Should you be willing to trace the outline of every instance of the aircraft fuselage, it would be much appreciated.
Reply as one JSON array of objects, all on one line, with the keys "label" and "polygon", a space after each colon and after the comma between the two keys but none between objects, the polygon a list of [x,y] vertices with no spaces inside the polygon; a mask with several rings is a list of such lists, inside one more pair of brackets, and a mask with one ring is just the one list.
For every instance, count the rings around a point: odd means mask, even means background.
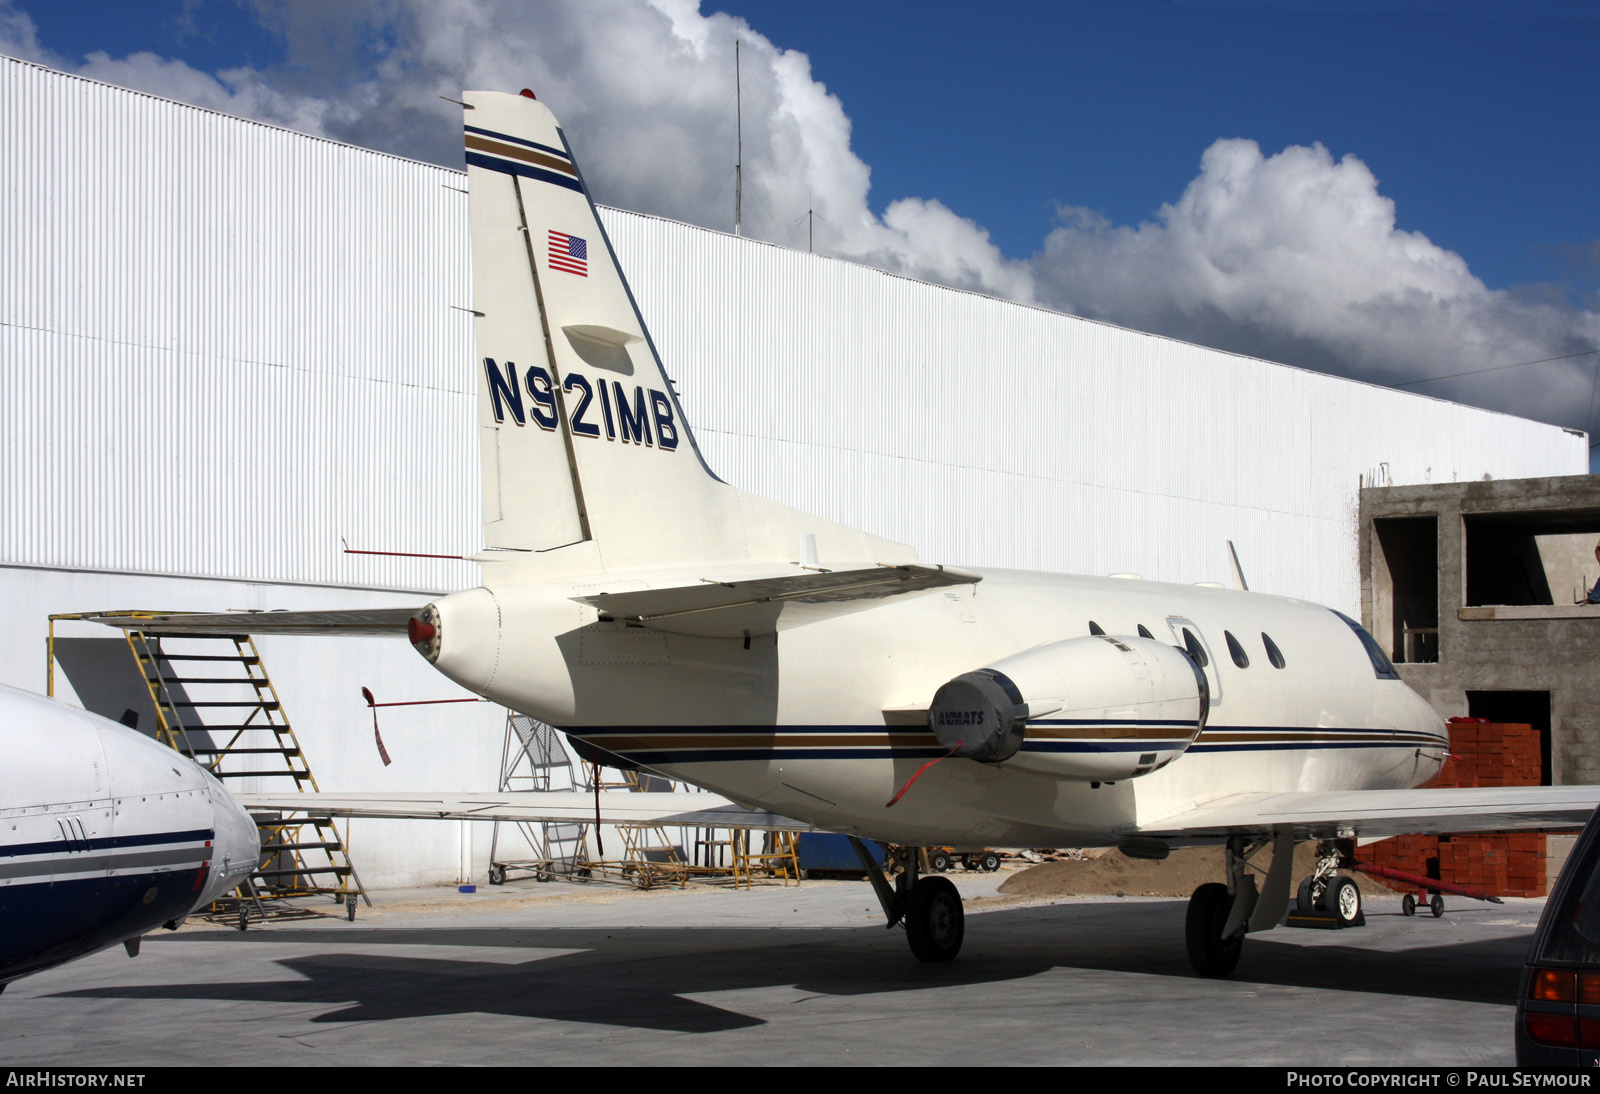
[{"label": "aircraft fuselage", "polygon": [[[695,580],[681,571],[475,589],[436,602],[442,627],[436,667],[475,692],[557,726],[587,745],[738,801],[825,827],[908,844],[1081,845],[1108,843],[1165,815],[1235,793],[1413,787],[1435,774],[1448,746],[1440,720],[1423,700],[1371,658],[1353,627],[1329,609],[1290,598],[1133,580],[985,570],[983,580],[776,632],[737,638],[706,637],[611,621],[574,598],[603,589],[671,588]],[[1039,649],[1065,682],[1051,703],[1032,702],[1020,750],[997,763],[955,756],[930,767],[896,805],[885,804],[917,769],[949,751],[930,726],[929,703],[944,683],[980,667],[1017,664],[1017,653]],[[1199,643],[1206,708],[1196,718],[1194,688],[1171,676],[1166,717],[1149,717],[1161,694],[1141,704],[1140,656]],[[1124,663],[1131,666],[1126,688],[1111,686]]]}]

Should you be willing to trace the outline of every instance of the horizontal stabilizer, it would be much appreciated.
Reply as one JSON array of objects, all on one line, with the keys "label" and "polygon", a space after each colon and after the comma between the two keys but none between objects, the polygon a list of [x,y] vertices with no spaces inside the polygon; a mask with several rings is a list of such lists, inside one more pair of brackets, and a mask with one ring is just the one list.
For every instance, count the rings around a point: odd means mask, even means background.
[{"label": "horizontal stabilizer", "polygon": [[151,614],[90,616],[89,620],[125,630],[202,634],[406,635],[408,620],[424,606],[415,607],[353,610]]},{"label": "horizontal stabilizer", "polygon": [[1600,804],[1600,786],[1529,786],[1467,788],[1306,792],[1234,795],[1140,826],[1137,834],[1177,839],[1265,833],[1292,827],[1297,839],[1350,838],[1372,839],[1411,834],[1439,834],[1581,828]]},{"label": "horizontal stabilizer", "polygon": [[[597,814],[596,796],[592,791],[511,791],[476,795],[467,793],[427,794],[240,793],[234,796],[247,810],[307,813],[332,816],[395,819],[438,819],[564,823],[593,823]],[[813,830],[810,825],[770,813],[746,810],[715,794],[603,791],[599,794],[598,813],[603,823],[712,827],[734,827],[773,830]]]},{"label": "horizontal stabilizer", "polygon": [[976,583],[982,576],[943,566],[899,565],[829,572],[813,571],[776,577],[726,582],[707,581],[700,585],[590,595],[572,598],[599,609],[601,616],[668,632],[709,637],[735,637],[765,634],[875,607],[888,601],[944,587]]}]

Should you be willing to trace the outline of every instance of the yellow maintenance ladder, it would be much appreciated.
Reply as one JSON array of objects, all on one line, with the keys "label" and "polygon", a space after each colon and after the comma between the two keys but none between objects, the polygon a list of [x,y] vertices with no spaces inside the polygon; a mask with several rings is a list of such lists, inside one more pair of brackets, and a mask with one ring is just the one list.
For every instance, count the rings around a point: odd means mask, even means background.
[{"label": "yellow maintenance ladder", "polygon": [[[137,621],[176,613],[115,611],[50,615],[48,690],[54,692],[55,628],[57,621],[92,619],[120,627],[143,678],[157,718],[157,738],[206,768],[226,785],[232,779],[292,780],[297,792],[317,791],[317,783],[251,635],[185,633],[180,629],[146,630]],[[263,861],[238,892],[242,925],[252,905],[258,915],[267,913],[266,902],[316,895],[331,895],[353,920],[358,898],[369,901],[348,856],[346,843],[330,817],[297,811],[254,815],[261,835]]]}]

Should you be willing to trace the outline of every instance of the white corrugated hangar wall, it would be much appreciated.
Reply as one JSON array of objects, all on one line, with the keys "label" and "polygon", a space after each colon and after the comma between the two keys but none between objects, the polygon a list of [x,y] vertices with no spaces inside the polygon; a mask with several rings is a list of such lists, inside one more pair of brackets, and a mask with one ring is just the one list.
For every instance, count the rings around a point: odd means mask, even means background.
[{"label": "white corrugated hangar wall", "polygon": [[[203,610],[411,605],[477,582],[476,566],[462,561],[344,554],[343,548],[471,556],[481,541],[464,175],[5,60],[0,62],[0,668],[0,681],[43,691],[48,614],[124,608]],[[1234,540],[1252,587],[1357,610],[1356,495],[1361,476],[1382,468],[1393,483],[1584,473],[1588,442],[1559,428],[1206,349],[637,214],[605,210],[605,223],[709,464],[731,483],[918,548],[924,561],[1097,573],[1128,572],[1179,582],[1227,579],[1226,540]],[[503,712],[486,704],[398,708],[383,714],[391,767],[378,760],[361,686],[387,701],[461,696],[398,639],[263,639],[263,653],[324,790],[488,790],[497,775]],[[488,826],[357,821],[351,850],[369,886],[420,884],[482,874]],[[111,701],[96,690],[122,639],[100,627],[68,624],[57,693],[99,708]]]}]

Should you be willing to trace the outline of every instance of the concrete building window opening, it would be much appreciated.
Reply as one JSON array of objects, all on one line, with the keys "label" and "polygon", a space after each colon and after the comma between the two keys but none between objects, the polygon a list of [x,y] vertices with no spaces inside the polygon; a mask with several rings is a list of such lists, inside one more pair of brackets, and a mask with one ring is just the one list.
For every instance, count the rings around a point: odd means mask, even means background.
[{"label": "concrete building window opening", "polygon": [[1600,563],[1594,551],[1600,536],[1600,510],[1577,510],[1464,515],[1466,585],[1464,606],[1549,606],[1583,604],[1600,576]]},{"label": "concrete building window opening", "polygon": [[1376,519],[1372,522],[1375,540],[1373,553],[1374,633],[1395,663],[1437,663],[1440,659],[1438,613],[1439,583],[1437,518],[1430,517]]}]

